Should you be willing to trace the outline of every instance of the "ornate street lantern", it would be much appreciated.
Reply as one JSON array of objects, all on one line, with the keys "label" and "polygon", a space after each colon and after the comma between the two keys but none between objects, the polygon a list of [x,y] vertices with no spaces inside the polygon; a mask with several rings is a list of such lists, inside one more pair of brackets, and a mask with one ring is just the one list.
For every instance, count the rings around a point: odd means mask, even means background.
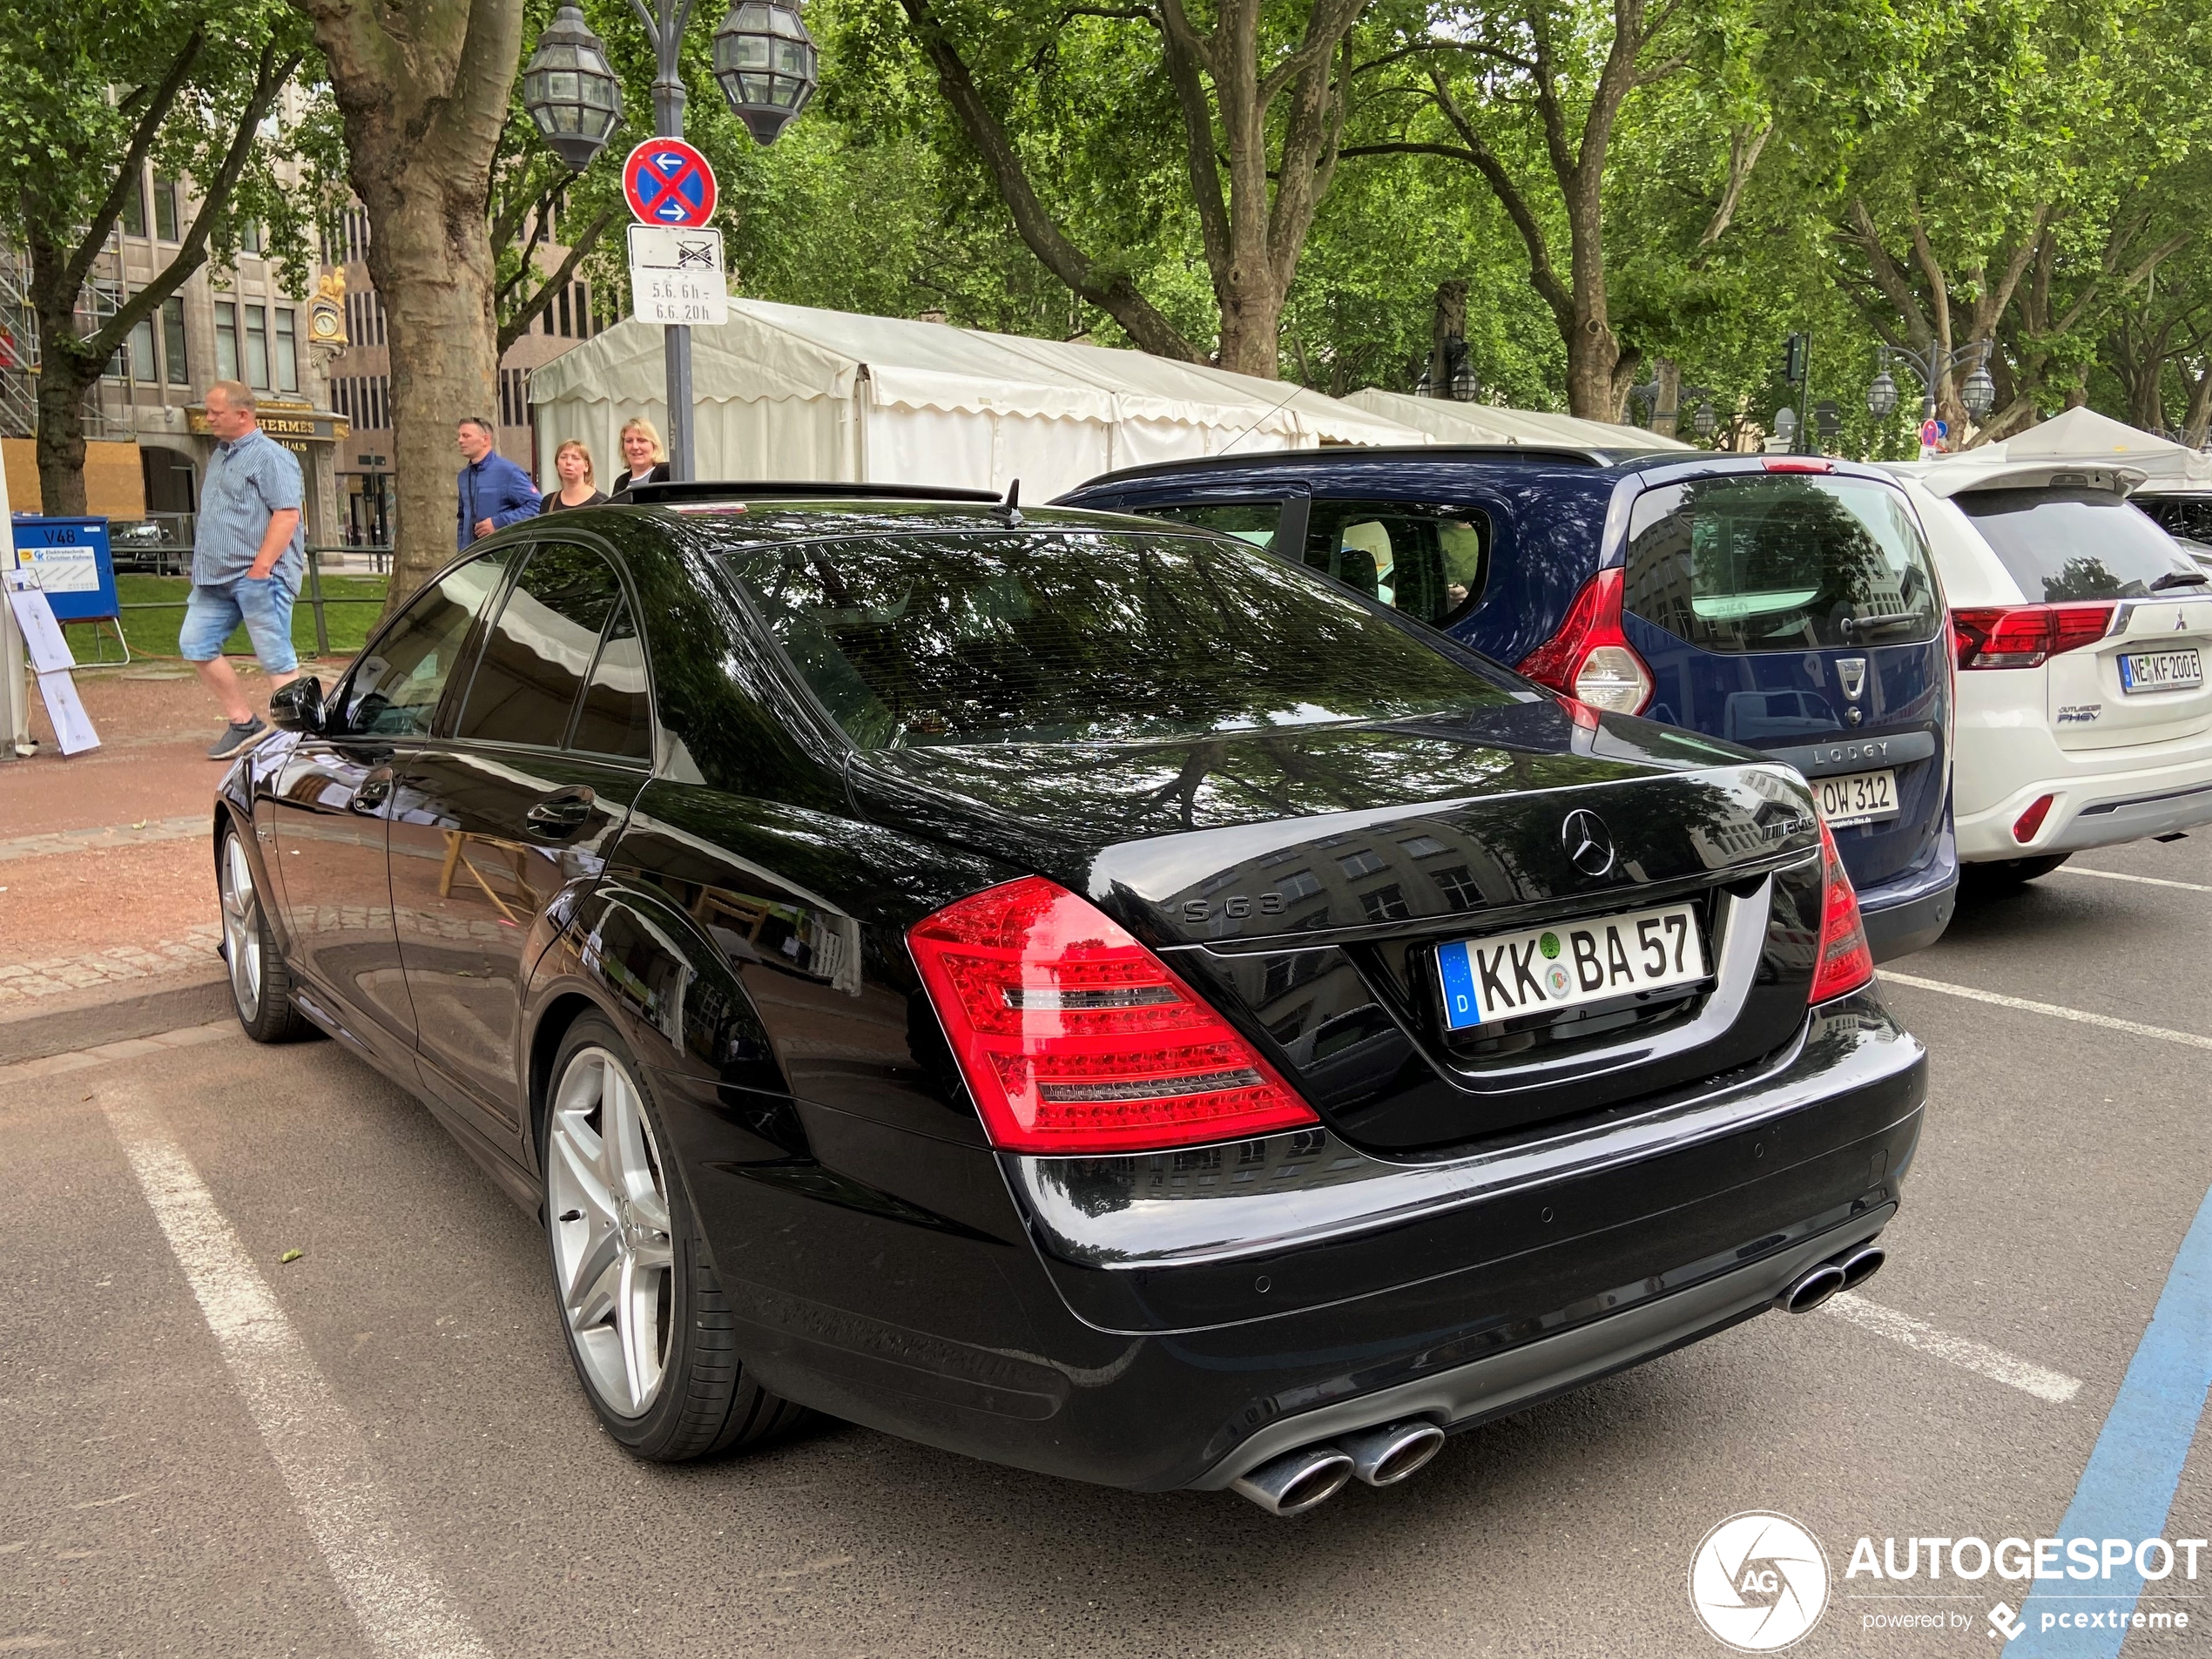
[{"label": "ornate street lantern", "polygon": [[1885,418],[1893,413],[1898,405],[1898,390],[1893,377],[1885,367],[1871,384],[1866,395],[1866,407],[1870,414],[1878,419]]},{"label": "ornate street lantern", "polygon": [[1997,395],[1994,381],[1986,367],[1986,360],[1974,368],[1965,381],[1961,394],[1962,401],[1967,411],[1978,422],[1986,417],[1994,407]]},{"label": "ornate street lantern", "polygon": [[577,4],[562,4],[552,24],[540,34],[537,48],[523,75],[524,106],[547,144],[572,171],[582,172],[608,141],[622,115],[621,90],[608,62],[603,42],[588,28]]},{"label": "ornate street lantern", "polygon": [[770,145],[807,104],[818,84],[816,48],[802,21],[796,0],[736,0],[713,36],[713,71],[731,107],[761,145]]},{"label": "ornate street lantern", "polygon": [[1711,404],[1708,402],[1701,402],[1693,419],[1695,430],[1701,438],[1710,438],[1716,428],[1716,417]]}]

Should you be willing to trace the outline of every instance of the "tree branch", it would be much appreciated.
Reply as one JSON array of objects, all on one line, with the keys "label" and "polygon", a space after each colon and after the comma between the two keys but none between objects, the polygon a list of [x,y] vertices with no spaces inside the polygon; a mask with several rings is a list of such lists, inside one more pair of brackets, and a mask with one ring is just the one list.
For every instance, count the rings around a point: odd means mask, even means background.
[{"label": "tree branch", "polygon": [[[138,121],[126,156],[112,186],[91,220],[79,244],[71,253],[61,277],[72,296],[83,287],[126,201],[139,187],[144,165],[168,114],[205,46],[205,30],[195,27],[161,83],[151,94]],[[125,100],[126,105],[145,93],[140,87]]]},{"label": "tree branch", "polygon": [[1701,251],[1713,246],[1727,231],[1754,168],[1775,129],[1770,120],[1754,135],[1740,128],[1731,134],[1729,171],[1720,202],[1696,245]]},{"label": "tree branch", "polygon": [[1575,312],[1574,297],[1567,284],[1558,277],[1550,257],[1548,237],[1523,192],[1460,106],[1444,78],[1432,68],[1430,74],[1439,107],[1465,144],[1464,158],[1480,172],[1521,236],[1529,258],[1532,284],[1554,314],[1563,334],[1573,327]]},{"label": "tree branch", "polygon": [[257,67],[254,88],[242,110],[229,147],[212,179],[205,181],[200,206],[172,259],[151,281],[131,296],[104,327],[82,341],[81,348],[92,361],[104,361],[119,349],[137,324],[157,310],[206,260],[207,241],[217,219],[228,211],[230,196],[257,142],[259,128],[302,60],[298,53],[277,62],[274,41],[264,44]]},{"label": "tree branch", "polygon": [[1854,196],[1847,210],[1851,228],[1847,235],[1867,257],[1874,284],[1905,322],[1907,337],[1913,347],[1925,350],[1934,340],[1934,330],[1913,295],[1909,280],[1883,244],[1880,233],[1863,200]]},{"label": "tree branch", "polygon": [[608,206],[573,243],[560,266],[541,284],[536,293],[497,331],[497,352],[502,357],[512,345],[527,333],[529,327],[550,307],[555,296],[573,280],[577,268],[620,214],[620,205]]},{"label": "tree branch", "polygon": [[[1062,233],[1040,200],[1008,136],[981,96],[971,73],[927,0],[900,0],[920,45],[936,73],[942,93],[998,187],[1022,240],[1050,272],[1079,296],[1112,315],[1143,350],[1165,357],[1192,362],[1206,362],[1208,355],[1191,344],[1138,292],[1125,272],[1103,273]],[[1180,14],[1177,0],[1168,0],[1163,10],[1171,20]]]}]

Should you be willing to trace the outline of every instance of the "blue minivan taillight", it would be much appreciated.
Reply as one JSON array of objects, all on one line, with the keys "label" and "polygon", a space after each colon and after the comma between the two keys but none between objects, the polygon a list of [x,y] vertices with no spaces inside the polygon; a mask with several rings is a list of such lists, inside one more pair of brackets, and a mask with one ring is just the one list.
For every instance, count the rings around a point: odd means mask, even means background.
[{"label": "blue minivan taillight", "polygon": [[1649,670],[1628,641],[1622,626],[1622,570],[1617,567],[1599,570],[1579,591],[1557,633],[1519,663],[1520,673],[1595,708],[1630,713],[1641,712],[1650,700],[1655,684]]}]

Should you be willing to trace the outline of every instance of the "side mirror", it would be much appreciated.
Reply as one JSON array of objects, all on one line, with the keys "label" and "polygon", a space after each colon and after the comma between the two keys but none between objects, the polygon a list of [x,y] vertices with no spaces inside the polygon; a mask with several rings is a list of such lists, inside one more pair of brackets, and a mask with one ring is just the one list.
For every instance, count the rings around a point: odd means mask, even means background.
[{"label": "side mirror", "polygon": [[280,730],[318,734],[323,728],[323,691],[317,678],[304,677],[290,682],[273,691],[269,704],[271,720]]}]

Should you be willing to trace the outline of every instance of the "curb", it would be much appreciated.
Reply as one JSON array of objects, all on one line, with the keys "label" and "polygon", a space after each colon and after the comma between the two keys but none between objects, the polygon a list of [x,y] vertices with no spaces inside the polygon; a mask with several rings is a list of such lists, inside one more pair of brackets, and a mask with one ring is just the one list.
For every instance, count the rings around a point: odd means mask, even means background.
[{"label": "curb", "polygon": [[34,1006],[0,1021],[0,1067],[219,1021],[235,1015],[227,976],[219,965],[213,973],[180,981],[173,975],[157,987],[109,999],[51,1009]]}]

